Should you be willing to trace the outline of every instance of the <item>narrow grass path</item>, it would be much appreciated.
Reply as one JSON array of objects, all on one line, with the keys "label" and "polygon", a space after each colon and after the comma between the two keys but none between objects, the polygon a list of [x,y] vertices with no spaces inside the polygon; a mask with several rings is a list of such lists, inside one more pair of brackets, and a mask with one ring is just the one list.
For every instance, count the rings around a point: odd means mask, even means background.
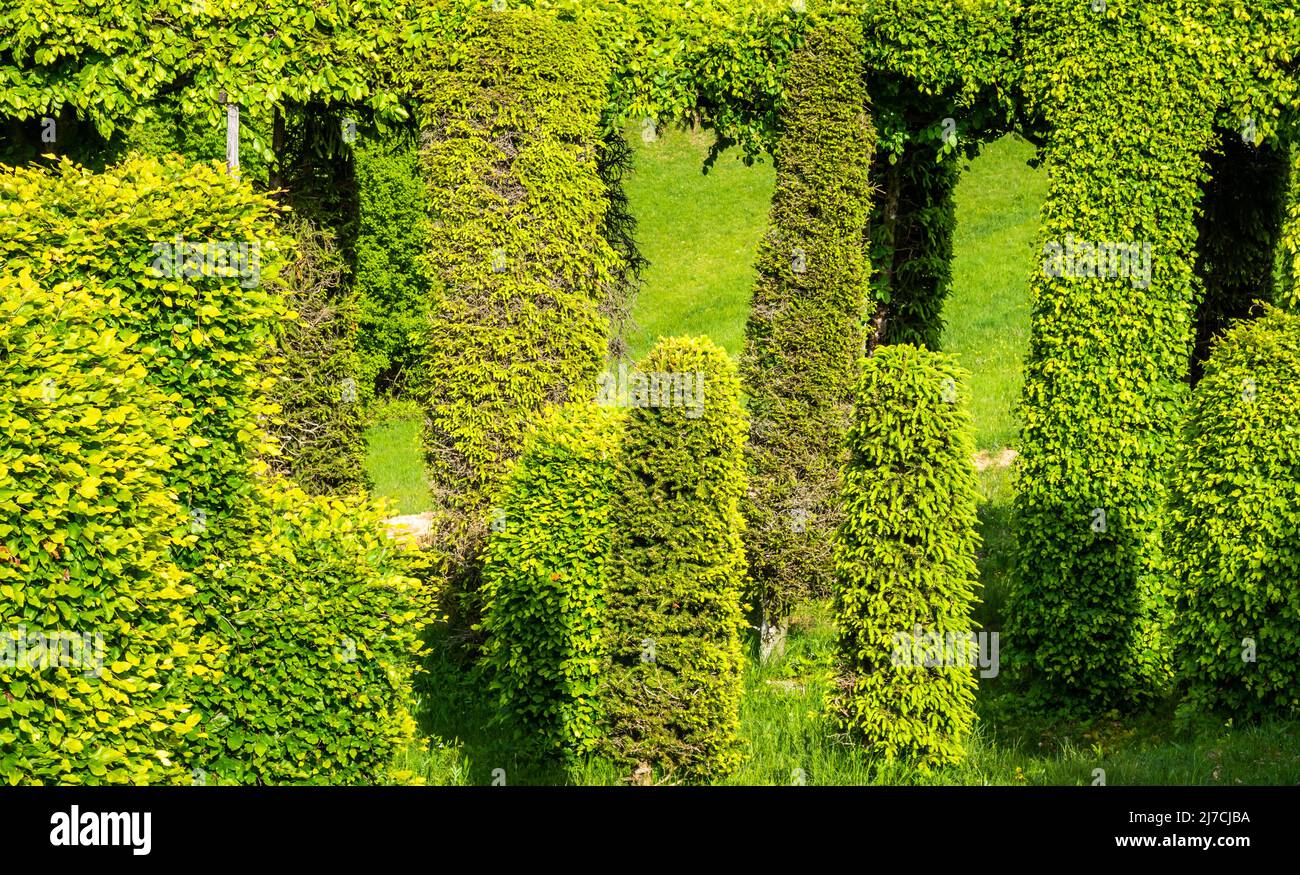
[{"label": "narrow grass path", "polygon": [[954,250],[953,287],[945,307],[944,349],[956,355],[970,376],[971,411],[975,423],[977,448],[991,451],[1017,445],[1017,426],[1014,411],[1022,385],[1022,360],[1027,349],[1029,329],[1029,279],[1037,261],[1033,249],[1039,210],[1046,193],[1046,173],[1026,166],[1035,151],[1030,144],[1013,136],[987,145],[979,156],[967,166],[957,188],[957,224]]}]

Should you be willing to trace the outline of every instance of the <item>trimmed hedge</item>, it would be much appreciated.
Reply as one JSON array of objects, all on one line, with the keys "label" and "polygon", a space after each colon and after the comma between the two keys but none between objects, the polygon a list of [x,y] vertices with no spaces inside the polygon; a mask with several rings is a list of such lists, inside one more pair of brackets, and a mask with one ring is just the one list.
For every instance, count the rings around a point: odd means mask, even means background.
[{"label": "trimmed hedge", "polygon": [[204,713],[203,734],[192,749],[193,765],[203,771],[206,783],[369,784],[391,780],[393,756],[415,736],[410,681],[423,625],[433,613],[421,582],[410,575],[420,570],[419,556],[405,551],[384,533],[381,512],[362,497],[313,497],[287,482],[273,479],[258,484],[256,498],[232,524],[247,548],[209,571],[210,577],[202,582],[208,616],[229,644],[222,682],[195,690],[195,706]]},{"label": "trimmed hedge", "polygon": [[[402,696],[408,684],[403,661],[432,608],[406,572],[414,564],[382,532],[379,511],[359,499],[314,499],[273,479],[260,458],[274,446],[262,429],[275,408],[265,397],[275,384],[265,362],[289,317],[280,277],[284,235],[274,221],[274,205],[213,165],[189,165],[180,159],[133,158],[99,176],[63,162],[51,170],[29,169],[0,174],[0,251],[14,268],[38,271],[50,282],[70,273],[94,276],[105,327],[132,337],[146,391],[138,393],[154,414],[166,411],[171,430],[158,430],[156,451],[172,464],[155,466],[154,484],[179,496],[166,547],[179,569],[174,582],[161,570],[157,583],[171,583],[201,631],[224,649],[215,669],[226,674],[220,684],[174,672],[168,679],[167,695],[194,704],[178,763],[218,781],[358,783],[377,780],[412,726]],[[260,244],[258,265],[208,264],[204,275],[182,250],[179,271],[168,271],[154,243],[171,243],[176,235],[205,247],[222,242]],[[341,670],[328,651],[345,635],[356,645],[355,669]],[[109,434],[119,413],[109,407],[99,428]],[[143,550],[160,539],[142,530]],[[118,561],[105,559],[101,568],[117,574]],[[186,644],[178,635],[177,659]]]},{"label": "trimmed hedge", "polygon": [[[949,357],[909,345],[880,346],[865,362],[857,389],[856,419],[848,438],[851,456],[844,473],[844,520],[836,546],[835,618],[840,632],[838,678],[828,704],[833,725],[872,756],[904,760],[926,766],[957,762],[975,718],[973,707],[977,683],[969,659],[977,585],[977,484],[973,463],[973,429],[961,385],[965,376]],[[939,653],[923,651],[932,634],[947,648]]]},{"label": "trimmed hedge", "polygon": [[[1161,542],[1168,476],[1186,396],[1199,285],[1194,269],[1197,217],[1216,108],[1197,87],[1201,72],[1169,35],[1145,18],[1149,8],[1110,4],[1102,17],[1085,4],[1054,3],[1031,20],[1027,57],[1030,112],[1042,113],[1052,130],[1043,151],[1049,184],[1039,237],[1044,262],[1031,281],[1031,337],[1020,409],[1022,432],[1016,511],[1018,561],[1008,600],[1007,661],[1032,680],[1041,703],[1093,710],[1149,704],[1172,676],[1162,631],[1168,609],[1162,598],[1166,561]],[[1095,275],[1095,262],[1065,256],[1078,241],[1136,245],[1129,275]],[[1141,124],[1133,124],[1130,106],[1144,106]],[[1125,99],[1116,101],[1116,81],[1125,82]]]},{"label": "trimmed hedge", "polygon": [[523,450],[498,502],[502,516],[483,553],[482,592],[484,602],[482,664],[489,674],[491,688],[499,697],[502,715],[520,732],[520,739],[550,750],[579,755],[593,749],[599,740],[599,704],[596,694],[604,658],[605,599],[609,570],[609,517],[620,434],[619,412],[588,403],[559,406],[547,412],[526,438]]},{"label": "trimmed hedge", "polygon": [[691,377],[696,405],[670,395],[667,406],[646,406],[634,390],[625,427],[609,521],[612,536],[609,594],[607,599],[608,661],[601,674],[606,750],[614,759],[634,767],[645,762],[663,779],[689,781],[725,776],[741,761],[737,738],[742,665],[741,633],[744,625],[740,597],[744,574],[743,520],[745,418],[739,403],[739,382],[729,356],[706,338],[661,339],[639,365],[639,372],[659,379],[658,404],[664,405],[663,379]]},{"label": "trimmed hedge", "polygon": [[396,138],[361,143],[354,151],[358,204],[354,281],[358,303],[358,339],[359,371],[357,378],[364,401],[375,395],[402,395],[421,358],[421,346],[428,332],[429,275],[422,259],[428,247],[428,198],[421,174],[420,152],[415,144],[404,139]]},{"label": "trimmed hedge", "polygon": [[1169,528],[1175,558],[1172,600],[1175,606],[1173,635],[1187,710],[1250,719],[1271,715],[1300,717],[1300,426],[1300,317],[1272,309],[1264,317],[1235,326],[1216,344],[1194,396],[1194,405],[1183,435],[1172,495]]},{"label": "trimmed hedge", "polygon": [[271,457],[272,467],[312,494],[354,492],[368,488],[370,482],[365,472],[365,424],[356,350],[356,299],[341,287],[345,267],[332,235],[307,221],[290,221],[287,229],[293,239],[293,259],[284,272],[288,303],[297,317],[287,324],[278,345],[278,356],[267,365],[275,380],[273,396],[279,408],[268,431],[277,443],[277,454]]},{"label": "trimmed hedge", "polygon": [[861,35],[848,27],[814,29],[790,65],[777,156],[777,179],[767,234],[761,242],[741,370],[753,425],[747,455],[751,486],[745,506],[750,587],[761,611],[762,629],[779,626],[800,597],[828,595],[834,573],[830,542],[838,523],[838,470],[844,459],[843,438],[849,424],[854,380],[865,337],[863,314],[869,295],[870,272],[863,246],[870,201],[868,174],[875,138],[864,93]]},{"label": "trimmed hedge", "polygon": [[[138,336],[118,328],[126,316],[120,292],[65,283],[46,287],[23,274],[0,277],[0,476],[0,672],[6,696],[0,700],[0,781],[47,784],[174,783],[189,780],[178,751],[199,720],[184,700],[187,681],[210,673],[215,659],[211,640],[201,639],[184,602],[194,590],[170,555],[187,538],[188,521],[168,485],[172,458],[167,448],[186,428],[174,399],[148,384],[147,355]],[[41,651],[41,640],[55,650]]]},{"label": "trimmed hedge", "polygon": [[427,264],[435,280],[424,358],[413,390],[425,409],[424,447],[441,537],[458,565],[476,553],[485,533],[489,501],[521,448],[525,427],[545,405],[590,397],[607,346],[607,326],[599,311],[619,260],[602,235],[607,200],[596,164],[608,73],[586,29],[529,10],[472,16],[454,56],[416,81],[425,130],[423,164],[432,217]]},{"label": "trimmed hedge", "polygon": [[[29,269],[45,283],[89,277],[122,294],[124,326],[139,334],[151,384],[177,397],[177,414],[187,421],[169,448],[176,462],[168,478],[183,508],[203,518],[196,542],[179,560],[190,571],[214,552],[224,519],[250,498],[252,460],[272,449],[258,423],[272,413],[268,396],[275,380],[260,368],[289,317],[278,276],[287,242],[274,221],[276,206],[213,164],[190,164],[177,155],[162,159],[135,156],[99,175],[64,160],[50,168],[17,168],[0,177],[0,258],[13,270]],[[222,277],[218,245],[246,246],[247,257]],[[197,253],[188,246],[202,247],[209,275],[184,276],[198,271]]]}]

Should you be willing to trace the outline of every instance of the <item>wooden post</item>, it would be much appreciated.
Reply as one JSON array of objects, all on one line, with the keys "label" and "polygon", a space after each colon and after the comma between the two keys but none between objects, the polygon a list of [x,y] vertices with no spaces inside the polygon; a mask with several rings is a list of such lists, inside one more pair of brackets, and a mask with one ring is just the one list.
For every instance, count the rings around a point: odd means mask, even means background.
[{"label": "wooden post", "polygon": [[223,90],[219,95],[219,99],[226,104],[227,127],[226,136],[226,161],[230,174],[238,176],[239,164],[239,109],[237,104],[226,101],[226,94]]}]

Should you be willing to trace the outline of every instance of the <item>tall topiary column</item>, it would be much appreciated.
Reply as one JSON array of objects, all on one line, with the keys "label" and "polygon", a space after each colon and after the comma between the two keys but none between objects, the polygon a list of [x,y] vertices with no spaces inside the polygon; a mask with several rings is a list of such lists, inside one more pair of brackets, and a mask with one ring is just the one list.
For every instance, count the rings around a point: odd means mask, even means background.
[{"label": "tall topiary column", "polygon": [[471,572],[457,590],[471,591],[473,562],[487,529],[490,499],[520,450],[526,425],[548,404],[590,397],[607,350],[607,321],[599,314],[619,259],[603,235],[607,201],[598,168],[600,125],[609,73],[587,29],[530,10],[477,14],[467,21],[455,52],[411,84],[423,100],[424,141],[422,160],[430,212],[427,268],[433,281],[424,357],[413,390],[425,410],[424,446],[440,537],[454,576]]},{"label": "tall topiary column", "polygon": [[[1148,703],[1169,678],[1170,667],[1162,638],[1164,554],[1161,539],[1166,484],[1186,392],[1198,287],[1194,266],[1204,153],[1212,141],[1214,108],[1194,86],[1200,72],[1175,45],[1163,45],[1137,9],[1111,7],[1103,18],[1084,5],[1036,18],[1028,60],[1038,70],[1030,106],[1052,125],[1044,153],[1050,184],[1039,239],[1043,263],[1032,279],[1031,335],[1021,406],[1022,436],[1016,512],[1018,557],[1004,637],[1008,659],[1032,677],[1044,704],[1107,708]],[[1117,77],[1128,83],[1125,101],[1114,100]],[[1140,123],[1123,107],[1144,106]]]},{"label": "tall topiary column", "polygon": [[1234,326],[1215,346],[1195,394],[1176,465],[1168,529],[1173,549],[1173,636],[1180,679],[1190,710],[1247,718],[1300,714],[1300,430],[1296,427],[1300,405],[1300,317],[1272,309],[1262,318]]},{"label": "tall topiary column", "polygon": [[803,596],[828,594],[832,575],[831,538],[838,520],[836,492],[856,368],[864,343],[863,309],[869,294],[869,269],[863,245],[870,200],[868,173],[875,137],[864,94],[861,35],[845,24],[815,28],[789,65],[777,155],[777,179],[767,234],[761,244],[741,369],[753,424],[747,455],[751,483],[745,508],[749,530],[747,545],[751,593],[760,612],[765,652],[779,640],[780,628],[794,603]]},{"label": "tall topiary column", "polygon": [[856,420],[847,438],[851,454],[843,476],[844,519],[836,546],[835,618],[839,629],[838,677],[828,704],[836,728],[871,755],[929,765],[957,762],[974,719],[975,678],[971,612],[976,601],[976,485],[971,422],[959,384],[962,375],[948,357],[904,344],[880,347],[865,361],[857,392]]},{"label": "tall topiary column", "polygon": [[725,352],[706,339],[661,339],[629,378],[628,412],[609,520],[612,560],[607,610],[609,657],[601,675],[606,745],[611,755],[630,766],[649,765],[661,778],[690,781],[725,775],[739,763],[738,729],[742,658],[740,638],[743,622],[740,600],[744,568],[740,503],[745,487],[743,456],[745,426],[735,369]]}]

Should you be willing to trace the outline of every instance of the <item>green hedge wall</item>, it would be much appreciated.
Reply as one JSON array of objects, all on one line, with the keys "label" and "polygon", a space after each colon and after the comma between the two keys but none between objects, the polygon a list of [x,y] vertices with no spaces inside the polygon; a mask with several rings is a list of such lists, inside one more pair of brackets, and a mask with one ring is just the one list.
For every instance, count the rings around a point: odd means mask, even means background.
[{"label": "green hedge wall", "polygon": [[799,597],[828,594],[834,567],[829,544],[838,520],[836,494],[858,360],[864,345],[863,313],[869,296],[869,269],[863,246],[870,199],[868,173],[875,137],[863,91],[861,34],[843,27],[813,30],[789,69],[776,162],[778,171],[768,230],[760,246],[741,369],[752,424],[747,456],[751,484],[746,505],[748,562],[752,593],[761,609],[764,629],[781,623]]},{"label": "green hedge wall", "polygon": [[375,395],[401,395],[420,362],[421,348],[428,332],[427,311],[430,301],[430,276],[422,258],[428,247],[429,219],[427,195],[421,172],[420,152],[416,144],[398,136],[389,139],[367,140],[354,149],[358,204],[354,280],[358,303],[358,381],[364,401]]},{"label": "green hedge wall", "polygon": [[290,221],[287,229],[293,239],[292,260],[283,272],[288,301],[297,317],[287,324],[270,369],[275,378],[273,398],[280,408],[268,429],[277,444],[277,454],[271,458],[272,467],[312,494],[355,492],[370,486],[365,470],[365,420],[356,349],[356,299],[343,288],[344,264],[332,235],[305,220]]},{"label": "green hedge wall", "polygon": [[1189,709],[1249,720],[1267,715],[1300,716],[1300,429],[1296,429],[1300,399],[1300,317],[1271,309],[1264,317],[1235,326],[1215,346],[1195,395],[1176,466],[1169,524],[1173,553],[1174,640],[1180,677]]},{"label": "green hedge wall", "polygon": [[[171,554],[185,540],[188,521],[168,485],[172,458],[167,448],[185,430],[176,401],[148,383],[148,362],[139,337],[119,328],[126,316],[120,292],[65,283],[46,287],[26,274],[0,276],[0,483],[0,675],[6,694],[0,702],[0,777],[8,784],[174,783],[189,780],[178,753],[199,719],[184,700],[187,679],[213,669],[213,641],[200,638],[184,601],[194,590]],[[41,651],[42,640],[55,651]]]},{"label": "green hedge wall", "polygon": [[[103,175],[63,161],[50,168],[17,168],[0,177],[0,205],[9,219],[0,224],[0,255],[12,272],[28,268],[46,284],[89,276],[122,294],[126,327],[139,334],[151,384],[177,399],[177,415],[187,420],[169,449],[176,460],[169,479],[183,508],[196,514],[197,542],[180,561],[189,571],[206,559],[222,528],[222,520],[249,498],[252,460],[270,449],[258,421],[271,413],[268,394],[275,380],[260,368],[290,318],[278,275],[288,243],[275,221],[275,204],[232,179],[218,164],[190,164],[177,155],[162,159],[133,156]],[[246,246],[247,258],[222,275],[220,245]],[[203,269],[212,275],[184,276]],[[205,266],[193,262],[202,253]]]},{"label": "green hedge wall", "polygon": [[[975,554],[978,545],[973,430],[962,385],[963,375],[949,357],[905,344],[881,346],[864,363],[857,389],[856,418],[848,438],[851,456],[844,472],[844,520],[836,545],[835,617],[839,630],[838,673],[828,706],[834,726],[871,755],[929,766],[959,761],[974,719],[976,683],[970,647],[978,582]],[[937,653],[923,651],[930,635],[938,636],[946,649]]]},{"label": "green hedge wall", "polygon": [[525,10],[477,15],[468,21],[456,52],[415,81],[425,130],[422,159],[430,206],[430,240],[426,262],[435,280],[423,360],[413,390],[425,410],[424,446],[435,507],[444,512],[436,527],[456,566],[476,553],[485,533],[489,501],[521,447],[524,429],[546,404],[590,398],[607,349],[607,325],[599,311],[619,260],[602,235],[607,200],[597,167],[600,125],[609,74],[585,29]]},{"label": "green hedge wall", "polygon": [[520,741],[573,755],[591,751],[599,739],[599,702],[596,696],[604,656],[605,600],[609,570],[609,518],[620,435],[620,411],[587,403],[562,405],[548,411],[526,438],[521,455],[497,502],[502,517],[484,549],[482,594],[484,600],[482,661],[507,723],[520,732]]},{"label": "green hedge wall", "polygon": [[[1005,639],[1008,661],[1031,675],[1044,703],[1093,709],[1147,703],[1170,678],[1169,656],[1160,632],[1166,608],[1161,596],[1165,559],[1160,542],[1168,470],[1186,395],[1199,286],[1194,269],[1196,219],[1216,108],[1196,86],[1202,75],[1161,22],[1167,12],[1111,3],[1100,16],[1087,5],[1054,5],[1029,25],[1034,39],[1026,46],[1030,108],[1046,117],[1052,129],[1043,152],[1049,183],[1039,238],[1044,263],[1031,280],[1031,334],[1021,406],[1021,461],[1016,502],[1017,568],[1009,596]],[[1139,246],[1132,273],[1096,277],[1066,249],[1079,241]],[[1144,106],[1141,123],[1133,123],[1130,106]],[[1116,81],[1125,82],[1125,100],[1116,101]]]},{"label": "green hedge wall", "polygon": [[[738,765],[741,753],[737,738],[741,684],[743,619],[740,594],[744,575],[743,523],[740,502],[745,489],[743,450],[746,428],[735,367],[724,351],[705,338],[661,339],[639,365],[639,373],[655,377],[660,391],[639,400],[637,386],[632,386],[631,408],[625,427],[609,520],[612,558],[607,609],[609,650],[600,690],[607,753],[631,767],[648,764],[660,779],[690,781],[726,775]],[[680,403],[662,388],[669,375],[677,375]],[[691,380],[690,395],[681,381]]]}]

